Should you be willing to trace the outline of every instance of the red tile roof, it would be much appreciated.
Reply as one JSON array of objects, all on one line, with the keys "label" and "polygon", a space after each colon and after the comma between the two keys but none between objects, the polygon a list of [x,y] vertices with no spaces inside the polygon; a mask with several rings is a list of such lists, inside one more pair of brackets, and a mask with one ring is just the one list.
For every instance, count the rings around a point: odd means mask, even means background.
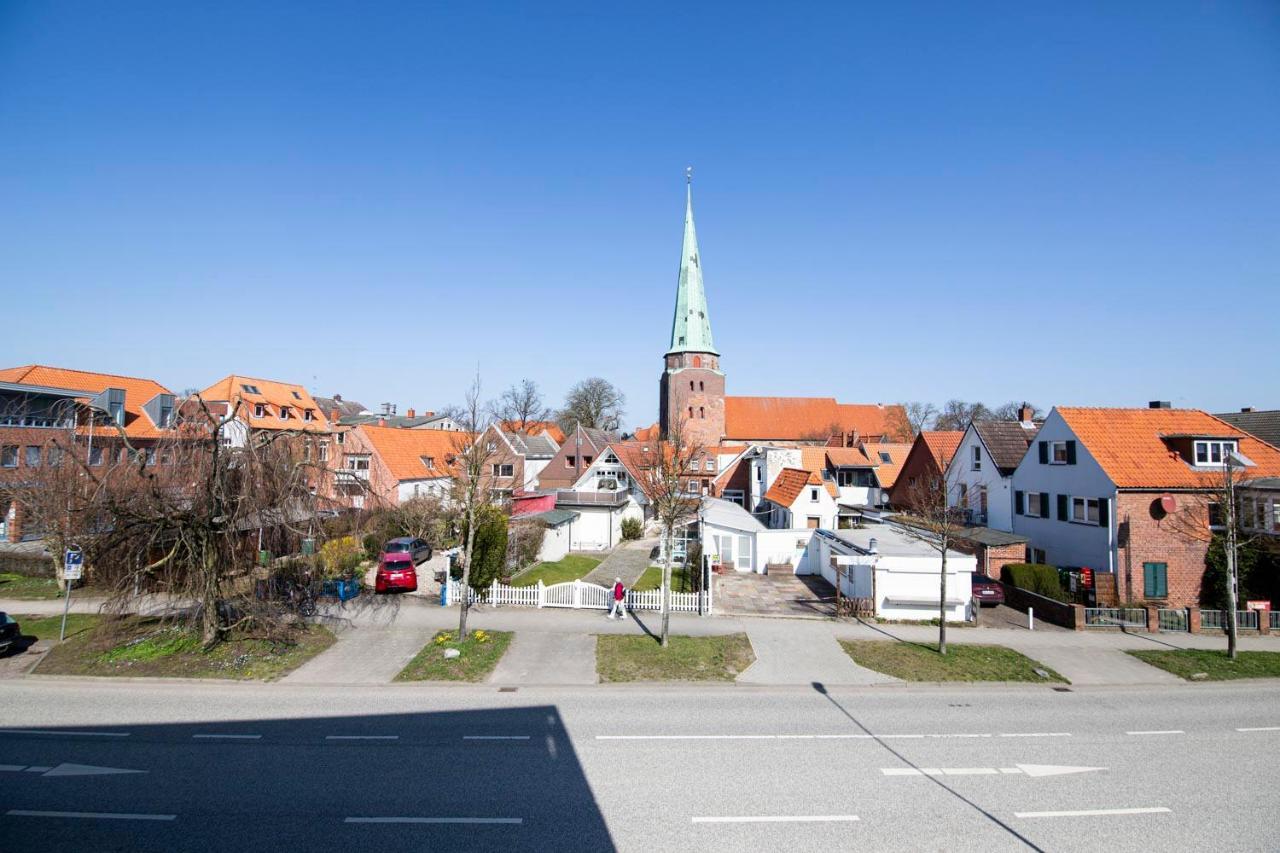
[{"label": "red tile roof", "polygon": [[725,433],[728,440],[816,440],[825,441],[834,433],[857,432],[860,437],[872,438],[891,433],[894,410],[901,410],[901,406],[874,404],[840,404],[833,398],[759,397],[725,396]]},{"label": "red tile roof", "polygon": [[932,454],[940,470],[945,470],[954,456],[964,435],[964,431],[923,431],[918,435]]},{"label": "red tile roof", "polygon": [[1271,477],[1280,476],[1280,451],[1246,432],[1202,411],[1181,409],[1117,409],[1068,407],[1055,409],[1117,487],[1166,489],[1185,488],[1211,488],[1222,479],[1221,469],[1195,469],[1172,448],[1165,438],[1196,436],[1230,438],[1237,440],[1240,453],[1255,464],[1241,473],[1243,478]]},{"label": "red tile roof", "polygon": [[[453,469],[448,459],[464,451],[469,436],[465,432],[427,429],[419,430],[375,426],[366,424],[354,428],[362,434],[367,444],[380,458],[393,478],[400,481],[443,478],[452,476]],[[422,457],[431,457],[435,463],[433,468],[428,469]]]},{"label": "red tile roof", "polygon": [[[276,430],[302,430],[312,432],[329,432],[328,413],[324,412],[302,385],[235,375],[230,375],[218,381],[199,394],[207,402],[226,402],[234,406],[239,402],[239,416],[253,429]],[[264,417],[255,416],[256,403],[264,405]],[[303,414],[310,409],[314,420],[306,421]],[[291,417],[281,418],[282,411],[287,408]],[[246,391],[244,386],[257,389],[257,393]]]},{"label": "red tile roof", "polygon": [[[876,475],[882,488],[888,489],[893,486],[913,445],[905,443],[879,443],[865,445],[864,449],[876,467]],[[888,455],[890,461],[886,462],[880,457],[882,453]]]},{"label": "red tile roof", "polygon": [[791,507],[807,485],[819,486],[824,484],[820,475],[811,471],[792,468],[783,468],[765,495],[766,499],[780,506]]},{"label": "red tile roof", "polygon": [[170,434],[154,424],[142,407],[158,394],[173,394],[167,388],[150,379],[36,365],[29,365],[0,370],[0,381],[86,392],[90,397],[110,388],[119,388],[125,390],[125,434],[132,438],[156,438]]}]

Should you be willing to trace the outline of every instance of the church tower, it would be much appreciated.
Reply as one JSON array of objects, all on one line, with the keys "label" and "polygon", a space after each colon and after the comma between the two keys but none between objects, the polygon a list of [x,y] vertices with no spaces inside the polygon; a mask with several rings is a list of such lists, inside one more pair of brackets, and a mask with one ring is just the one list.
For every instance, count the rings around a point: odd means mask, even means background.
[{"label": "church tower", "polygon": [[669,435],[676,422],[683,422],[684,442],[709,447],[719,445],[725,434],[724,375],[719,368],[719,354],[713,343],[693,216],[691,196],[691,170],[687,170],[687,196],[683,243],[670,347],[666,353],[664,371],[660,381],[660,424],[663,435]]}]

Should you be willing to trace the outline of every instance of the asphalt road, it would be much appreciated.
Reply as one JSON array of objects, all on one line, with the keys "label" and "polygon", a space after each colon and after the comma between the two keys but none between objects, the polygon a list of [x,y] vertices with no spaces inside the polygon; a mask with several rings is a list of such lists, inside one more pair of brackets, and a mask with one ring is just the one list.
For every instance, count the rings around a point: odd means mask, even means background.
[{"label": "asphalt road", "polygon": [[493,687],[259,685],[31,678],[0,687],[0,848],[23,852],[88,850],[671,850],[848,849],[1026,850],[1280,849],[1280,688],[1267,685],[1192,685],[1138,689],[883,688],[817,689],[725,687],[539,688],[500,693]]}]

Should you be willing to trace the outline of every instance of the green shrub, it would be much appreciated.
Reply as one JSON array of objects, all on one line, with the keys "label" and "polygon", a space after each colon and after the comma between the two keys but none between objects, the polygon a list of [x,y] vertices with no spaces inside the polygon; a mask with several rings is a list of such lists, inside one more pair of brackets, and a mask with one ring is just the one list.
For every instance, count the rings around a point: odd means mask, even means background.
[{"label": "green shrub", "polygon": [[377,560],[381,552],[382,541],[376,533],[366,533],[362,539],[362,543],[365,554],[365,558],[371,560]]},{"label": "green shrub", "polygon": [[362,549],[353,536],[345,536],[325,542],[319,553],[319,561],[324,570],[326,576],[331,578],[346,577],[353,573],[360,563],[362,558]]},{"label": "green shrub", "polygon": [[1067,593],[1062,588],[1057,568],[1049,565],[1039,564],[1016,563],[1006,565],[1002,568],[1001,579],[1004,583],[1063,603],[1069,600]]},{"label": "green shrub", "polygon": [[[508,535],[508,516],[496,507],[487,506],[480,509],[477,515],[472,560],[468,576],[468,583],[474,590],[489,586],[494,580],[499,578],[505,567]],[[466,534],[464,527],[464,543]]]},{"label": "green shrub", "polygon": [[621,525],[622,538],[625,540],[637,540],[642,536],[643,530],[643,523],[639,518],[629,517],[623,519]]}]

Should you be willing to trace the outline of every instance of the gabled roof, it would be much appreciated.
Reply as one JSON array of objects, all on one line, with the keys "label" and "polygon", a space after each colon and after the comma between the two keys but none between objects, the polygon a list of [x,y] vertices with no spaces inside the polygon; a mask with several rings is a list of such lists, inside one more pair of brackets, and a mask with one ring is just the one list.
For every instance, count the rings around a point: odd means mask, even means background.
[{"label": "gabled roof", "polygon": [[831,398],[775,397],[751,397],[725,396],[725,437],[729,440],[784,440],[791,441],[814,440],[826,441],[833,434],[856,433],[864,439],[891,434],[893,418],[889,417],[901,406],[876,404],[842,404]]},{"label": "gabled roof", "polygon": [[522,432],[530,436],[547,435],[558,446],[564,443],[564,433],[558,424],[553,421],[529,421],[525,423],[523,430],[518,429],[519,421],[503,421],[500,425],[505,432]]},{"label": "gabled roof", "polygon": [[1041,424],[1006,420],[977,420],[972,423],[973,428],[986,448],[993,463],[1003,476],[1009,476],[1018,466],[1038,431]]},{"label": "gabled roof", "polygon": [[939,470],[945,470],[954,456],[963,438],[964,431],[922,431],[917,437],[930,452],[938,466]]},{"label": "gabled roof", "polygon": [[[831,486],[822,480],[821,476],[815,472],[793,468],[783,468],[776,478],[765,495],[766,499],[782,507],[790,508],[807,486]],[[826,490],[831,494],[832,486]]]},{"label": "gabled roof", "polygon": [[[223,378],[200,393],[201,398],[209,402],[226,402],[234,406],[239,402],[239,416],[251,429],[274,430],[303,430],[313,432],[329,432],[328,413],[324,412],[302,385],[233,374]],[[259,403],[264,406],[264,417],[257,417],[254,410]],[[306,421],[303,414],[310,409],[314,420]],[[281,414],[286,407],[291,417],[282,418]]]},{"label": "gabled roof", "polygon": [[173,394],[167,388],[150,379],[36,365],[28,365],[0,370],[0,381],[19,384],[86,392],[87,396],[97,395],[108,388],[118,388],[125,391],[125,434],[132,438],[155,438],[170,434],[156,425],[144,411],[143,406],[160,394]]},{"label": "gabled roof", "polygon": [[340,418],[359,416],[367,408],[361,403],[344,399],[339,394],[332,397],[312,396],[328,419],[336,408]]},{"label": "gabled roof", "polygon": [[635,440],[642,441],[656,441],[660,435],[660,428],[657,422],[649,426],[636,429],[634,433]]},{"label": "gabled roof", "polygon": [[1173,437],[1203,436],[1237,439],[1239,452],[1255,464],[1239,473],[1240,480],[1280,475],[1280,451],[1242,430],[1203,411],[1184,409],[1116,409],[1067,407],[1054,409],[1118,488],[1152,489],[1211,488],[1222,479],[1221,469],[1195,469],[1177,453],[1167,440]]},{"label": "gabled roof", "polygon": [[503,429],[499,430],[515,452],[527,457],[537,459],[542,458],[549,459],[555,455],[559,448],[551,437],[549,433],[529,434],[511,430]]},{"label": "gabled roof", "polygon": [[1216,417],[1232,425],[1249,433],[1275,447],[1280,447],[1280,409],[1275,410],[1266,410],[1217,414]]},{"label": "gabled roof", "polygon": [[[448,478],[452,476],[453,470],[450,459],[464,450],[468,439],[465,432],[438,430],[412,430],[363,424],[354,429],[362,434],[371,451],[377,454],[393,478],[400,481]],[[432,468],[428,468],[422,457],[430,457],[434,464]]]},{"label": "gabled roof", "polygon": [[[882,489],[888,489],[893,486],[912,448],[912,444],[906,443],[879,443],[863,445],[863,449],[871,457],[876,467],[876,475]],[[883,455],[887,455],[890,458],[886,462]]]}]

